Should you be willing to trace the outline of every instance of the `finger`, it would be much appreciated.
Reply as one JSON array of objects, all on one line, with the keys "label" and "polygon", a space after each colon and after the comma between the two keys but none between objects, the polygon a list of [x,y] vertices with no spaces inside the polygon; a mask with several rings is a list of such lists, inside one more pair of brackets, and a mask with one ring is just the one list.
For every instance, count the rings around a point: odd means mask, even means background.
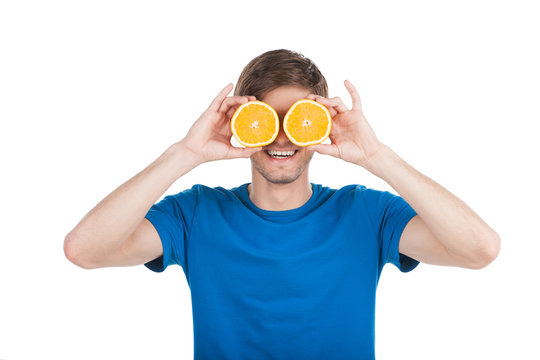
[{"label": "finger", "polygon": [[349,110],[344,103],[340,97],[335,97],[329,100],[334,104],[332,105],[339,113],[348,111]]},{"label": "finger", "polygon": [[238,107],[231,107],[228,111],[226,115],[227,120],[228,119],[232,119],[232,118]]},{"label": "finger", "polygon": [[225,158],[227,159],[242,158],[247,158],[254,154],[255,153],[262,150],[262,147],[248,148],[244,148],[232,147],[231,145],[231,147],[227,153]]},{"label": "finger", "polygon": [[[323,104],[328,111],[329,111],[331,119],[332,118],[334,118],[338,113],[334,108],[328,105],[324,104]],[[316,100],[317,102],[322,104],[323,103],[317,100]]]},{"label": "finger", "polygon": [[347,107],[345,105],[341,99],[342,98],[336,97],[329,99],[325,98],[321,96],[316,96],[316,101],[321,103],[329,108],[333,108],[338,113],[340,113],[348,111]]},{"label": "finger", "polygon": [[314,95],[314,96],[313,100],[324,105],[329,111],[332,118],[336,116],[338,114],[337,110],[332,107],[327,99],[318,95]]},{"label": "finger", "polygon": [[[218,110],[221,112],[228,112],[224,115],[226,115],[226,120],[230,120],[233,116],[236,111],[240,106],[240,105],[244,104],[249,101],[237,101],[239,102],[234,102],[230,104],[226,104],[225,103],[222,105],[222,109]],[[230,105],[231,106],[227,108],[228,105]],[[253,100],[248,100],[251,101]]]},{"label": "finger", "polygon": [[[238,108],[239,107],[238,105],[234,105],[227,111],[226,115],[226,119],[229,120],[231,119]],[[255,101],[256,99],[256,97],[254,96],[248,96],[249,101]]]},{"label": "finger", "polygon": [[242,104],[247,103],[250,99],[246,96],[234,96],[232,97],[227,97],[222,103],[218,111],[218,112],[223,113],[227,113],[232,106],[238,106]]},{"label": "finger", "polygon": [[357,110],[361,110],[361,100],[359,95],[356,89],[352,83],[348,80],[344,80],[346,81],[344,83],[351,96],[352,100],[352,109]]},{"label": "finger", "polygon": [[328,109],[330,113],[331,118],[334,118],[338,113],[333,107],[329,107]]},{"label": "finger", "polygon": [[316,144],[318,145],[313,145],[306,147],[309,149],[321,154],[333,156],[339,158],[340,153],[338,148],[336,145],[332,144]]},{"label": "finger", "polygon": [[222,102],[223,102],[227,95],[232,90],[233,84],[229,83],[226,87],[222,89],[218,95],[217,95],[211,103],[208,109],[217,112],[220,107]]}]

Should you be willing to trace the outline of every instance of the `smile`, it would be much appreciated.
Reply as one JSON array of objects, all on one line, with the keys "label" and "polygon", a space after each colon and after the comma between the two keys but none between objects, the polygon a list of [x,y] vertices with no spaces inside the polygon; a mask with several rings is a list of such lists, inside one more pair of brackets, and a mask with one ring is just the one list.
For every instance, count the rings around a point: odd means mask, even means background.
[{"label": "smile", "polygon": [[285,151],[265,150],[266,153],[271,157],[275,159],[284,159],[292,157],[297,151],[298,150]]}]

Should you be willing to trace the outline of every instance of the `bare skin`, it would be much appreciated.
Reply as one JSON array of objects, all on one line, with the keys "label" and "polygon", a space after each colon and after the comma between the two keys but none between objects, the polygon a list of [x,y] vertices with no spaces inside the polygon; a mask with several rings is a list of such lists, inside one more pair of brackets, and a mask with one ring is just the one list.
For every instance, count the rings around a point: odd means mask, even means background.
[{"label": "bare skin", "polygon": [[[378,139],[363,114],[359,95],[351,82],[344,81],[352,99],[352,109],[348,109],[339,97],[329,99],[309,93],[307,88],[286,86],[278,88],[268,93],[263,100],[275,108],[281,120],[289,108],[297,99],[310,98],[328,107],[334,123],[330,136],[331,144],[322,144],[301,148],[292,144],[281,130],[276,140],[264,148],[236,148],[231,145],[230,119],[238,106],[250,100],[256,100],[253,96],[227,96],[232,89],[232,84],[227,85],[216,97],[182,140],[172,145],[157,159],[146,168],[115,190],[94,207],[65,238],[64,251],[69,260],[81,267],[88,269],[111,266],[126,266],[143,264],[162,255],[163,248],[157,231],[145,217],[150,208],[176,180],[202,163],[225,159],[252,157],[252,182],[248,188],[250,198],[258,207],[268,210],[285,210],[300,207],[308,200],[312,193],[308,177],[309,164],[314,152],[332,156],[361,166],[390,184],[418,213],[408,224],[402,234],[399,247],[399,252],[426,263],[475,269],[482,268],[495,259],[500,249],[500,237],[479,216],[462,201],[434,181],[417,171]],[[270,157],[265,150],[296,150],[291,158],[278,160]]]},{"label": "bare skin", "polygon": [[[254,204],[263,209],[277,211],[298,208],[308,201],[311,196],[312,191],[308,176],[309,165],[314,153],[311,149],[293,144],[284,133],[282,125],[283,119],[287,111],[296,101],[304,98],[310,94],[310,90],[301,87],[287,86],[270,91],[262,100],[267,103],[275,109],[280,119],[280,129],[277,137],[273,143],[264,147],[262,151],[257,152],[251,156],[252,168],[252,182],[248,187],[249,195]],[[296,151],[294,155],[286,159],[275,159],[268,155],[267,150],[274,150],[283,151],[292,150]]]},{"label": "bare skin", "polygon": [[333,119],[333,127],[330,136],[331,144],[322,144],[310,146],[311,150],[347,161],[363,167],[389,184],[411,205],[418,215],[409,221],[400,238],[399,251],[419,261],[431,264],[478,269],[485,267],[496,258],[500,250],[500,236],[461,200],[446,189],[414,168],[378,139],[363,114],[360,97],[355,87],[347,79],[344,83],[352,99],[352,108],[348,109],[339,97],[329,99],[311,94],[307,97],[328,107]]},{"label": "bare skin", "polygon": [[230,83],[219,93],[206,110],[192,126],[185,137],[180,141],[170,146],[166,151],[147,167],[120,186],[101,201],[66,235],[64,242],[64,251],[67,258],[76,265],[86,269],[115,266],[129,266],[143,264],[162,255],[163,249],[158,233],[145,216],[149,209],[174,182],[200,164],[223,159],[246,158],[262,148],[234,148],[230,142],[232,134],[229,126],[230,114],[240,105],[255,98],[251,96],[240,96],[226,97],[233,87]]}]

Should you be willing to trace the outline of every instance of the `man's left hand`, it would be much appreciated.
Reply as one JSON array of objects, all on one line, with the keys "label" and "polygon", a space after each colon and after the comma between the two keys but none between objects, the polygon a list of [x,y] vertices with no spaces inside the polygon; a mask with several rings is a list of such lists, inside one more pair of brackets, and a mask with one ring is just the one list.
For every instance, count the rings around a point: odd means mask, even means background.
[{"label": "man's left hand", "polygon": [[335,97],[330,99],[317,95],[309,94],[306,98],[317,101],[327,107],[332,118],[332,128],[329,137],[331,144],[320,144],[308,146],[308,149],[324,154],[330,155],[364,167],[369,170],[369,165],[375,154],[385,146],[377,138],[371,127],[368,123],[362,111],[360,97],[357,91],[350,81],[346,80],[344,83],[351,96],[352,100],[352,110],[348,109],[339,97]]}]

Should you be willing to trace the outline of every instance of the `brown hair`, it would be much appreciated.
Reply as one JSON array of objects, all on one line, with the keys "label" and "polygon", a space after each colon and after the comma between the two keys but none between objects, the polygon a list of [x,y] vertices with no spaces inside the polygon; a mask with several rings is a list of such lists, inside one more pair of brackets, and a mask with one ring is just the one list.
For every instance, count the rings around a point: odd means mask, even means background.
[{"label": "brown hair", "polygon": [[234,96],[255,96],[259,101],[270,91],[281,86],[290,85],[301,86],[311,90],[313,94],[328,97],[328,88],[326,80],[314,62],[297,52],[285,49],[278,49],[265,52],[251,60],[245,67],[240,75],[234,91]]}]

